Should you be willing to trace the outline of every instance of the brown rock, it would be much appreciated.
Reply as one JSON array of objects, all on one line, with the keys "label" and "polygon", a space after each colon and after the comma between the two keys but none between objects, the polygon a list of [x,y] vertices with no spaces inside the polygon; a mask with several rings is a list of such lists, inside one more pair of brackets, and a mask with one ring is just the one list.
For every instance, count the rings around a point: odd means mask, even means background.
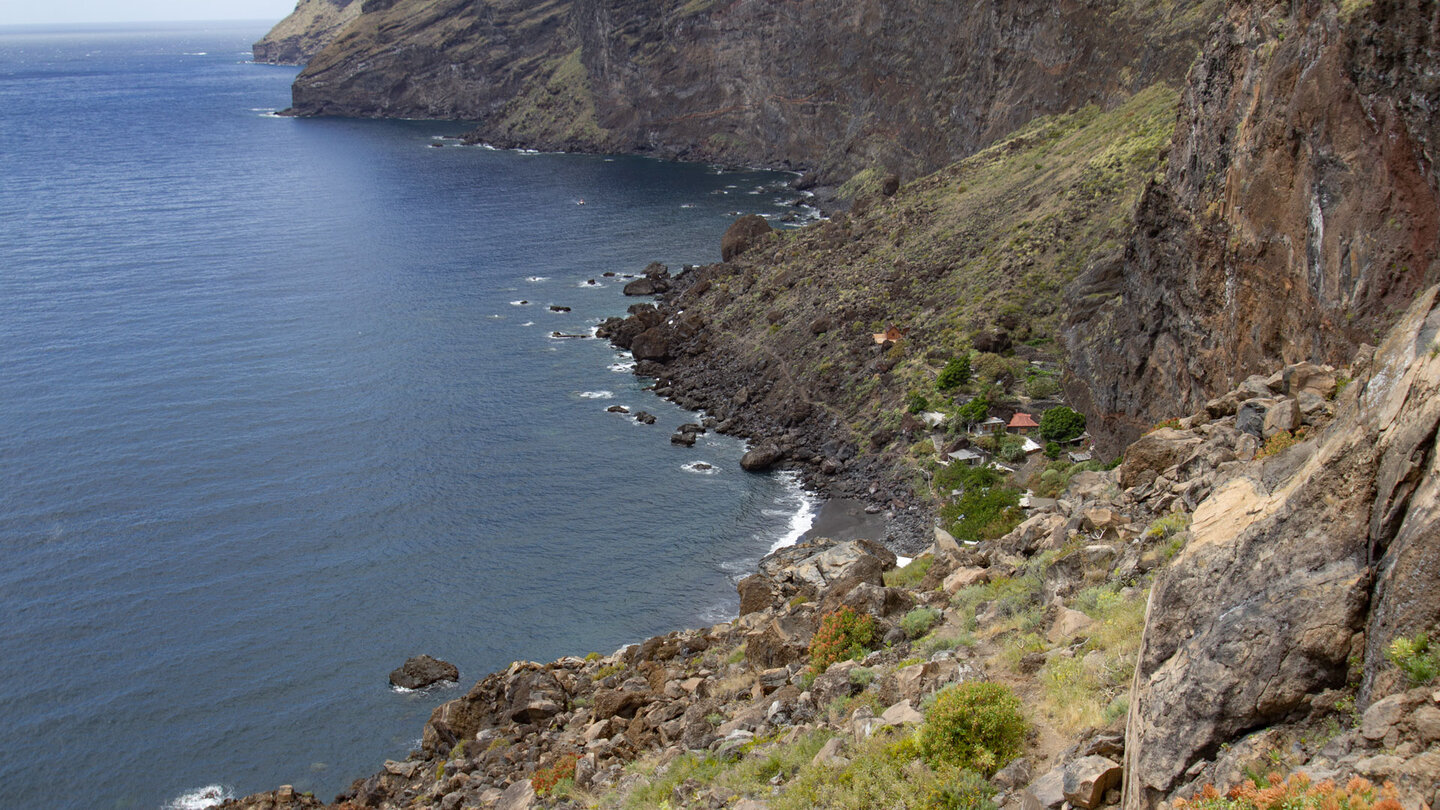
[{"label": "brown rock", "polygon": [[1104,757],[1091,755],[1067,764],[1064,769],[1063,787],[1065,799],[1075,806],[1091,810],[1103,804],[1106,792],[1112,788],[1120,785],[1123,771],[1119,764]]},{"label": "brown rock", "polygon": [[729,262],[763,240],[768,239],[774,231],[765,218],[754,214],[739,217],[728,229],[722,237],[721,248],[722,261]]}]

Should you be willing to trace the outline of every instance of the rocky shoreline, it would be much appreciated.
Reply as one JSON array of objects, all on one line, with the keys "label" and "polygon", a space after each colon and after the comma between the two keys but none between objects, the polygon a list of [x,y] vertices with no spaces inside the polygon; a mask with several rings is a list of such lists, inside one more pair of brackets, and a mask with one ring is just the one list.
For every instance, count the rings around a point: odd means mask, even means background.
[{"label": "rocky shoreline", "polygon": [[[904,746],[929,726],[936,696],[991,682],[1023,698],[1029,732],[1019,753],[985,767],[977,799],[1012,810],[1141,809],[1274,771],[1313,785],[1381,785],[1403,810],[1416,810],[1440,802],[1440,693],[1401,669],[1385,647],[1435,625],[1440,612],[1434,565],[1440,480],[1434,429],[1440,424],[1440,355],[1430,349],[1440,325],[1440,288],[1423,294],[1379,349],[1364,348],[1347,370],[1296,364],[1245,384],[1132,444],[1118,470],[1076,473],[1061,494],[1004,537],[971,546],[940,535],[923,556],[901,570],[892,552],[869,539],[807,541],[771,554],[739,586],[741,613],[734,621],[655,637],[615,653],[511,664],[433,711],[418,751],[355,783],[330,806],[286,788],[225,803],[229,808],[478,808],[683,807],[787,810],[830,803],[858,767],[897,793],[947,777]],[[858,653],[821,659],[818,640],[842,613],[869,625]]]},{"label": "rocky shoreline", "polygon": [[[995,683],[1024,698],[1029,735],[1018,758],[997,764],[975,788],[1005,810],[1141,810],[1231,784],[1268,767],[1318,782],[1356,777],[1385,782],[1403,810],[1419,810],[1440,800],[1440,692],[1406,679],[1385,650],[1440,623],[1435,577],[1440,488],[1434,427],[1440,423],[1440,287],[1423,293],[1380,348],[1364,347],[1346,370],[1295,363],[1268,376],[1256,376],[1192,414],[1152,430],[1128,448],[1119,469],[1073,473],[1057,499],[1032,507],[1019,527],[992,541],[960,544],[894,497],[876,510],[876,468],[847,457],[824,430],[795,430],[780,411],[745,409],[747,398],[727,395],[736,377],[706,380],[712,366],[670,363],[704,334],[688,331],[683,294],[725,268],[688,268],[675,278],[653,265],[635,291],[664,289],[660,308],[643,303],[602,330],[642,358],[648,331],[665,326],[665,347],[636,368],[661,380],[656,392],[705,411],[712,426],[777,447],[762,461],[798,470],[836,500],[811,537],[770,554],[738,586],[741,613],[734,621],[655,637],[613,653],[511,664],[432,712],[418,750],[354,784],[330,805],[287,788],[225,803],[230,808],[567,808],[594,807],[793,808],[828,802],[825,784],[857,767],[878,768],[928,725],[935,696],[978,683]],[[861,617],[869,629],[858,653],[820,665],[818,640],[839,615]],[[895,779],[933,785],[944,773],[916,758]],[[902,570],[887,544],[922,538],[924,553]],[[785,762],[763,781],[747,776],[758,762]],[[884,527],[884,537],[853,537],[857,523]]]}]

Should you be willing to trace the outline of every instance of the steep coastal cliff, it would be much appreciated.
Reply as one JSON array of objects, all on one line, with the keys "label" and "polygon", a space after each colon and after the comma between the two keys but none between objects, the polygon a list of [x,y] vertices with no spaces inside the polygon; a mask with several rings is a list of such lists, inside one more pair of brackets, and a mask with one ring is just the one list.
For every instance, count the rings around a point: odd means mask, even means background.
[{"label": "steep coastal cliff", "polygon": [[359,20],[311,62],[294,84],[294,112],[303,115],[396,116],[476,120],[473,137],[491,142],[589,151],[638,152],[687,159],[817,170],[826,181],[839,181],[872,166],[914,177],[965,157],[1037,116],[1065,112],[1090,104],[1111,105],[1156,82],[1181,80],[1218,5],[1214,0],[1151,4],[1121,1],[1055,4],[1021,0],[1000,3],[846,0],[840,3],[694,2],[643,0],[396,0],[370,3]]},{"label": "steep coastal cliff", "polygon": [[254,61],[273,64],[304,64],[334,39],[341,31],[361,14],[362,0],[300,0],[294,12],[279,23],[263,38],[252,46]]},{"label": "steep coastal cliff", "polygon": [[1171,413],[1192,409],[1239,381],[1280,361],[1343,362],[1360,342],[1374,342],[1419,290],[1440,280],[1440,196],[1435,163],[1440,102],[1440,10],[1432,3],[1384,0],[1372,3],[1277,4],[1233,1],[1213,31],[1189,76],[1166,174],[1149,187],[1135,216],[1134,233],[1122,254],[1097,258],[1076,285],[1066,338],[1069,367],[1067,392],[1118,444]]}]

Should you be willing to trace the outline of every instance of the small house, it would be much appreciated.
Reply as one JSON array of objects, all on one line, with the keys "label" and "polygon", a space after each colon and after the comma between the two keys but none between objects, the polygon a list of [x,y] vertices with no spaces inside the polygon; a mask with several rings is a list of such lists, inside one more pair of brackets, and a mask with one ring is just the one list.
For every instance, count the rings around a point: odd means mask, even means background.
[{"label": "small house", "polygon": [[876,344],[883,344],[887,342],[896,342],[903,338],[904,334],[898,327],[891,325],[885,331],[878,333],[873,333],[872,336]]},{"label": "small house", "polygon": [[949,417],[945,413],[937,411],[926,411],[919,414],[920,420],[927,426],[932,429],[938,428],[945,424]]},{"label": "small house", "polygon": [[1023,443],[1022,448],[1024,452],[1027,456],[1040,452],[1044,449],[1042,445],[1029,436],[1026,436]]},{"label": "small house", "polygon": [[1012,417],[1006,427],[1007,431],[1019,435],[1027,435],[1030,431],[1040,427],[1032,415],[1022,412],[1016,412]]},{"label": "small house", "polygon": [[948,453],[946,457],[972,467],[977,466],[983,462],[985,458],[985,454],[970,448],[964,448]]},{"label": "small house", "polygon": [[996,417],[990,417],[985,420],[974,425],[972,433],[976,435],[994,435],[1004,431],[1006,424],[1005,420]]},{"label": "small house", "polygon": [[1092,452],[1086,451],[1079,451],[1077,452],[1068,452],[1068,457],[1072,463],[1079,463],[1091,461],[1094,457]]}]

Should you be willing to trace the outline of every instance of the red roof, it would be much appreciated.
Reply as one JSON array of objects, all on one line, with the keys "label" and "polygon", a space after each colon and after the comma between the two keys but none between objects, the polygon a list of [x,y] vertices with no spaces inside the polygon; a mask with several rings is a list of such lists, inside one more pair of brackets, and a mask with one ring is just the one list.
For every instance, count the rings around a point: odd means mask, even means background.
[{"label": "red roof", "polygon": [[1009,428],[1037,428],[1038,424],[1030,414],[1021,412],[1017,412],[1012,417],[1007,426]]}]

